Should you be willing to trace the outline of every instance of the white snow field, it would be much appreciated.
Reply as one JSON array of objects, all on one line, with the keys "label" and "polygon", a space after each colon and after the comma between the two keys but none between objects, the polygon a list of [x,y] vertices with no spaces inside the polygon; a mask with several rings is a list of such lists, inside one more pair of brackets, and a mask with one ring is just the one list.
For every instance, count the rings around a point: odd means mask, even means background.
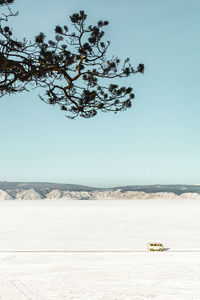
[{"label": "white snow field", "polygon": [[[62,300],[66,299],[85,300],[159,300],[200,300],[200,200],[76,200],[67,201],[61,200],[14,200],[0,201],[0,300]],[[146,246],[149,241],[164,243],[165,252],[147,252]]]}]

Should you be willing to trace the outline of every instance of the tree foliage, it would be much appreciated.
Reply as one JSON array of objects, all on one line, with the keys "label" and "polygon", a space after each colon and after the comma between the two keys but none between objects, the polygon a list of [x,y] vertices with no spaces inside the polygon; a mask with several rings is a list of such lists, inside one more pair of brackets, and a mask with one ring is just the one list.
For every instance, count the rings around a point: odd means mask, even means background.
[{"label": "tree foliage", "polygon": [[135,96],[131,87],[120,86],[114,82],[117,78],[125,78],[138,73],[143,73],[144,69],[144,65],[140,63],[136,69],[131,64],[128,58],[122,62],[119,58],[115,56],[108,58],[106,55],[110,42],[103,41],[104,33],[104,28],[108,25],[108,21],[99,21],[94,25],[87,25],[87,16],[83,10],[70,16],[70,26],[56,26],[54,39],[48,41],[42,32],[37,35],[34,41],[30,41],[25,38],[21,41],[13,37],[13,33],[11,29],[8,25],[9,18],[18,14],[13,13],[10,6],[15,0],[0,0],[0,7],[7,8],[7,13],[2,13],[0,20],[0,96],[24,91],[36,86],[44,89],[44,95],[39,97],[45,102],[53,105],[58,104],[68,117],[73,118],[80,116],[86,118],[94,117],[98,111],[106,112],[110,111],[116,112],[128,109]]}]

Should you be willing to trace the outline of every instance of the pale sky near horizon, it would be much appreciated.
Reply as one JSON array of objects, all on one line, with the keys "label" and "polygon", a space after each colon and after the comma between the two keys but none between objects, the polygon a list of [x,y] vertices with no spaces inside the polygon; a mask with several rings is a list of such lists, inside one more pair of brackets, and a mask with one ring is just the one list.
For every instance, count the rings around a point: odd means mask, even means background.
[{"label": "pale sky near horizon", "polygon": [[0,180],[15,181],[45,181],[82,184],[93,186],[113,186],[135,184],[175,184],[179,183],[190,184],[200,183],[200,103],[199,80],[200,42],[199,38],[200,20],[200,0],[145,0],[141,1],[133,0],[117,1],[76,0],[38,1],[15,0],[14,9],[19,11],[19,16],[15,18],[12,26],[17,36],[31,38],[41,31],[48,34],[52,34],[56,25],[63,25],[69,23],[68,15],[83,9],[88,14],[88,22],[93,24],[100,19],[107,20],[111,23],[106,29],[105,40],[111,40],[110,53],[123,57],[130,57],[133,64],[144,63],[145,67],[145,73],[131,78],[121,84],[133,86],[136,98],[131,109],[116,115],[111,113],[105,114],[101,113],[91,120],[82,119],[68,120],[58,107],[45,104],[39,99],[37,90],[26,93],[0,98]]}]

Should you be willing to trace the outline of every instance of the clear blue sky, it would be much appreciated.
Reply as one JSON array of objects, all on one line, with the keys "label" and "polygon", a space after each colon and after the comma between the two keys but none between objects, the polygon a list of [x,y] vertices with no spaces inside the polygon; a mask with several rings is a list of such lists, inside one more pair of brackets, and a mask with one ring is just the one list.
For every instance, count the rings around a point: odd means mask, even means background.
[{"label": "clear blue sky", "polygon": [[20,12],[19,16],[14,21],[13,26],[18,36],[32,37],[41,31],[50,35],[56,25],[62,25],[68,22],[69,15],[82,9],[88,14],[88,20],[93,23],[100,19],[109,20],[110,24],[107,28],[106,39],[111,40],[110,52],[121,57],[130,57],[134,65],[145,63],[145,73],[128,80],[127,85],[133,86],[136,97],[134,104],[130,110],[117,114],[100,114],[95,118],[88,120],[83,119],[69,120],[59,108],[49,106],[41,102],[37,95],[37,90],[0,99],[0,180],[17,181],[44,181],[74,183],[95,186],[112,186],[134,184],[200,183],[200,91],[199,87],[200,77],[199,73],[200,49],[199,29],[200,25],[200,0],[194,0],[128,0],[124,1],[112,0],[84,0],[59,0],[55,1],[43,0],[28,1],[24,0],[15,0],[14,8]]}]

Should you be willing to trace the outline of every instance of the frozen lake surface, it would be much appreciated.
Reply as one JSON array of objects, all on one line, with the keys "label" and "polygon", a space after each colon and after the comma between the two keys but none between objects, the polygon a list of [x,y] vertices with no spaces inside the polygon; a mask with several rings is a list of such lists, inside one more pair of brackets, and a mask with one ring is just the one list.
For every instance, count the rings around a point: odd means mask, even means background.
[{"label": "frozen lake surface", "polygon": [[[30,201],[25,200],[21,201],[0,201],[0,300],[17,300],[84,299],[101,299],[116,300],[141,299],[149,300],[200,299],[200,200],[113,200],[74,201],[50,200]],[[146,251],[146,246],[149,241],[162,242],[167,250],[161,253],[150,253]]]}]

